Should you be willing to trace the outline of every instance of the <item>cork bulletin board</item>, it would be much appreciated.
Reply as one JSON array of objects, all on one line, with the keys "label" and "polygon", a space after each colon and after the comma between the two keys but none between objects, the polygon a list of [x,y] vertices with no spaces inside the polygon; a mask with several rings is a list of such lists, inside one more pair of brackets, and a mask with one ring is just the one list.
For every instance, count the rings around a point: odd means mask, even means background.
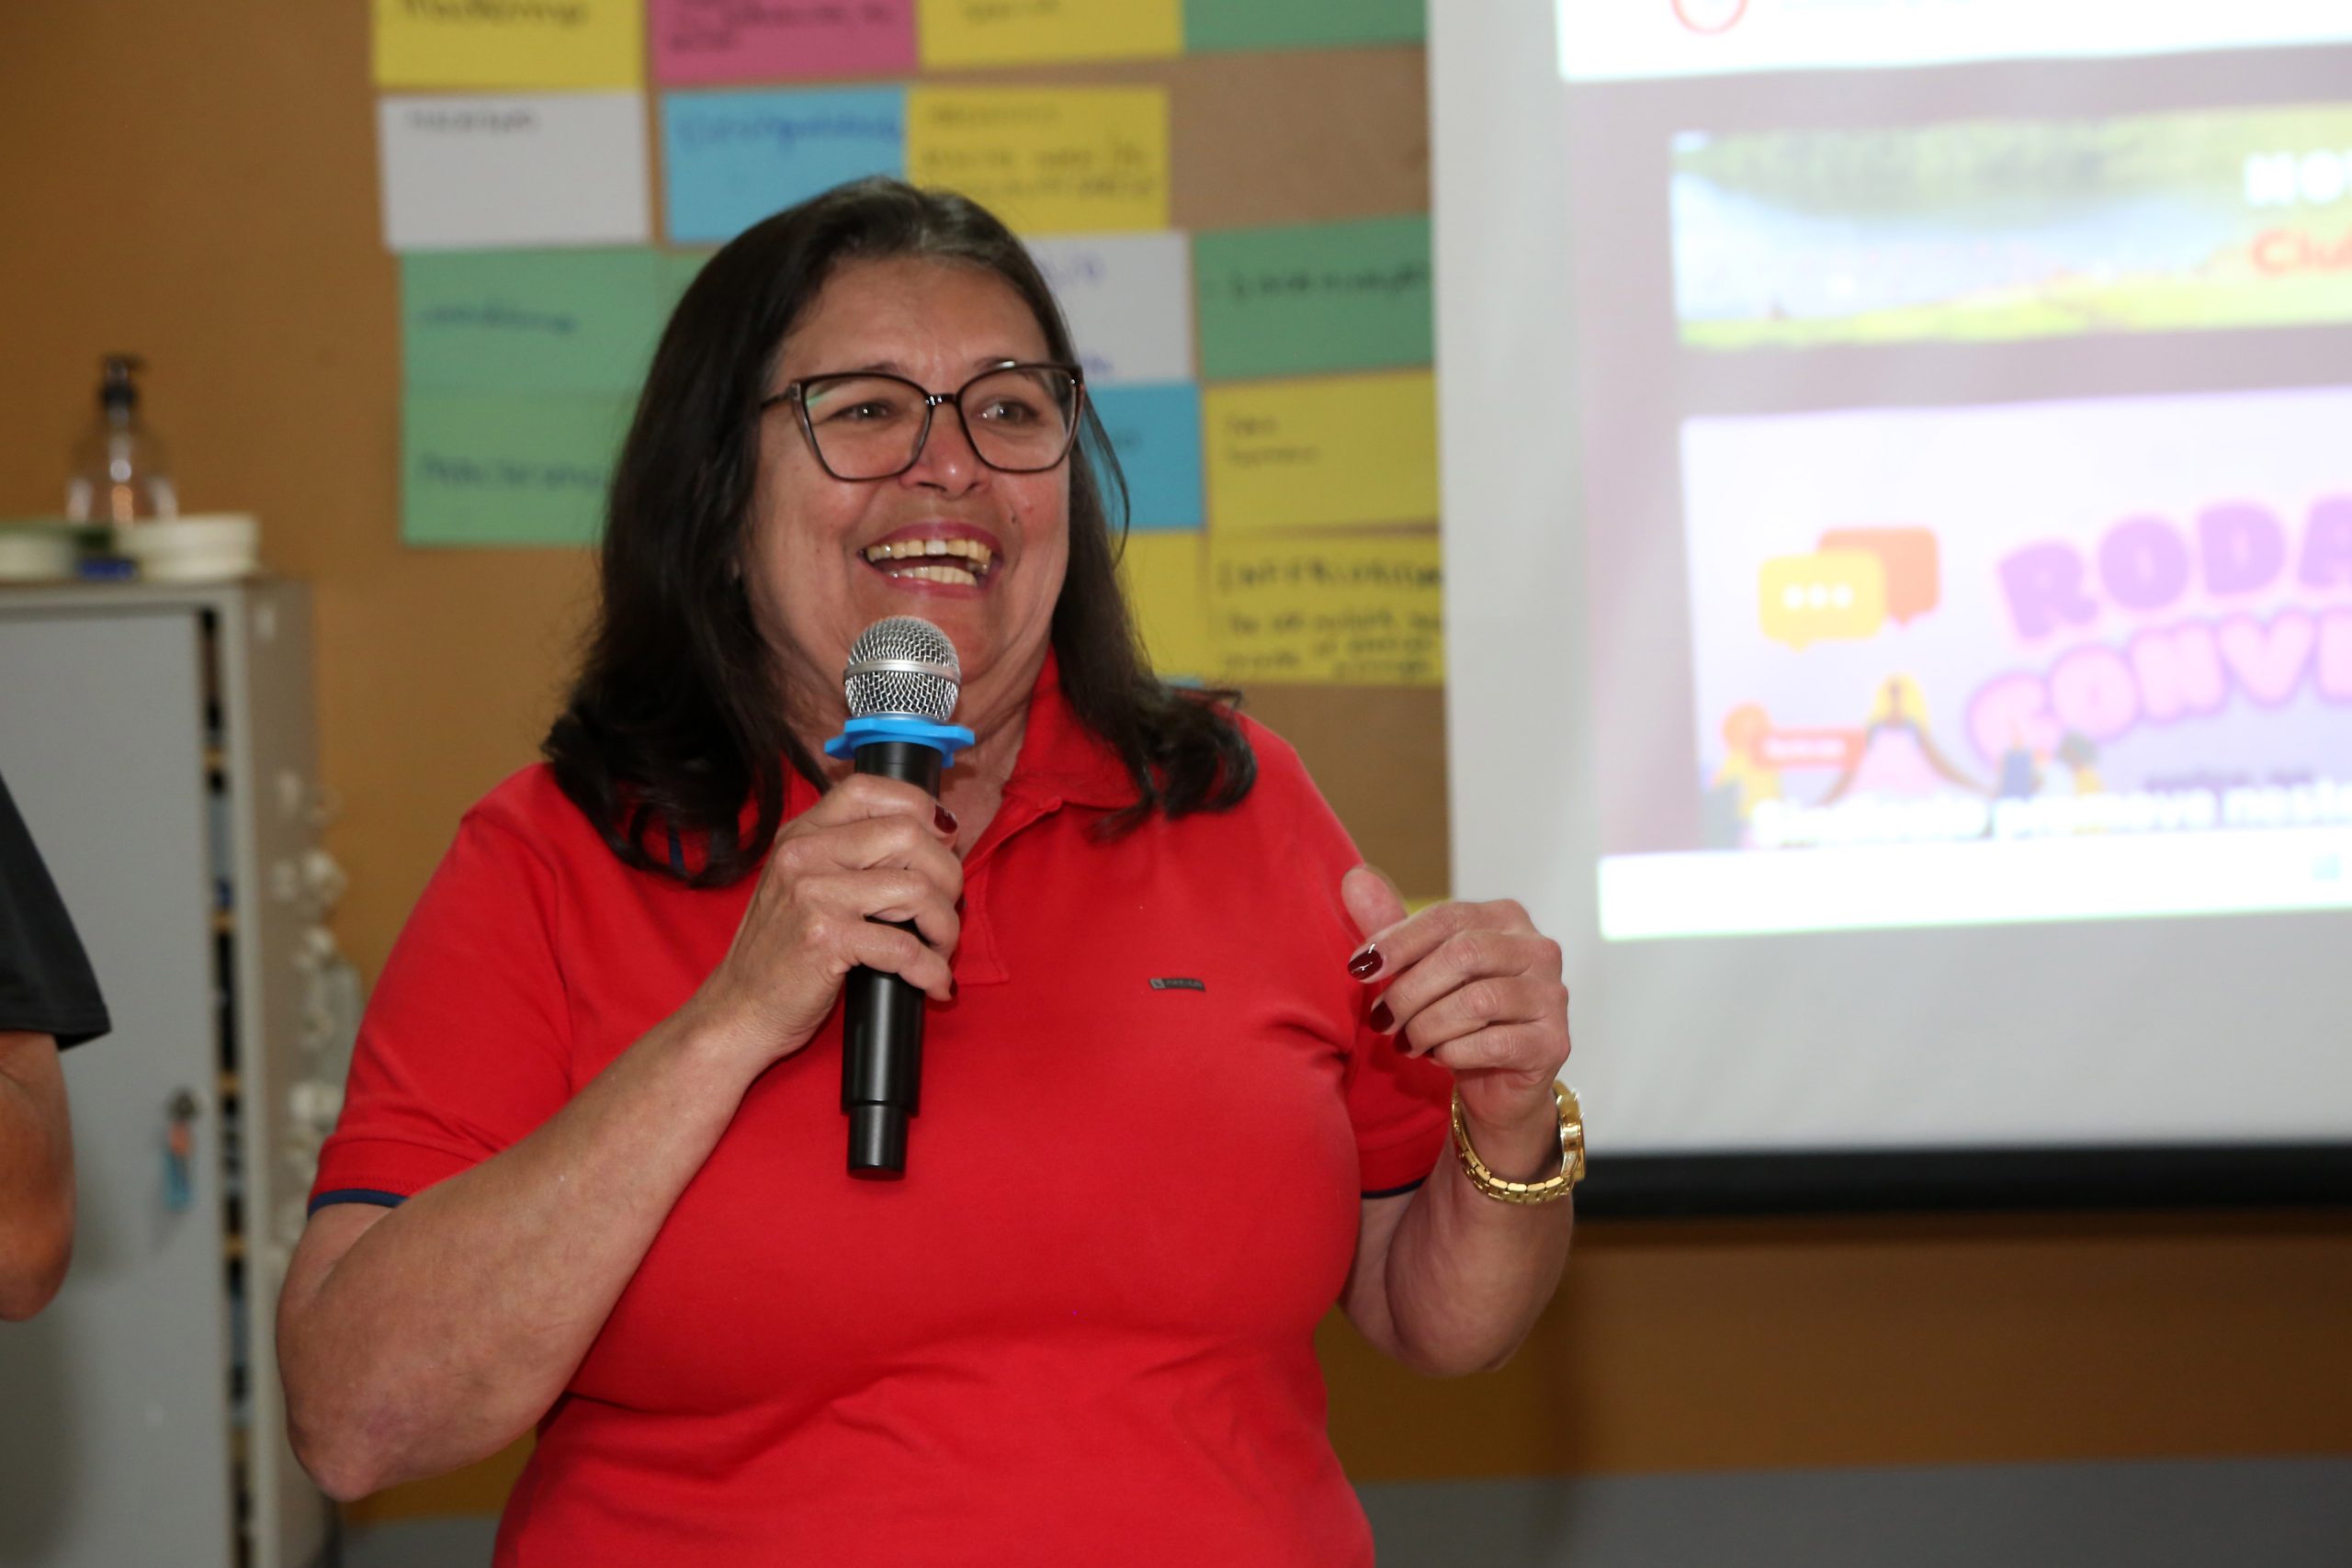
[{"label": "cork bulletin board", "polygon": [[1033,248],[1063,303],[1131,498],[1122,573],[1158,668],[1172,678],[1242,687],[1258,714],[1297,742],[1360,841],[1417,898],[1445,892],[1440,588],[1426,127],[1419,5],[1303,0],[899,0],[744,5],[727,0],[376,0],[373,57],[383,240],[401,273],[400,535],[410,548],[580,548],[594,538],[608,468],[661,322],[709,250],[770,212],[844,179],[878,172],[967,191],[1000,212]]}]

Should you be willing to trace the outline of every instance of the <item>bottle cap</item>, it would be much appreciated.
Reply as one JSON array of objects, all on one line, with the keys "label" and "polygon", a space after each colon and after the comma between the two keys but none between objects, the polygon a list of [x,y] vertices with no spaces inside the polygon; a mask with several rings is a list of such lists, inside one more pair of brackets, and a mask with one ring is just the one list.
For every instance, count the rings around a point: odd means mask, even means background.
[{"label": "bottle cap", "polygon": [[119,406],[127,409],[135,407],[138,400],[138,389],[132,378],[134,373],[144,368],[143,361],[134,355],[109,354],[102,356],[103,373],[99,397],[102,407],[110,410]]}]

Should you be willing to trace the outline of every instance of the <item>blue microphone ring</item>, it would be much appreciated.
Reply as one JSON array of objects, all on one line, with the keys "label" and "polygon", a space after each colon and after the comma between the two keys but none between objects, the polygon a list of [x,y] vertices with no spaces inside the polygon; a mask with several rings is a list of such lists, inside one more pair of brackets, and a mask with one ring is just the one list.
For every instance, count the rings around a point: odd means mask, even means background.
[{"label": "blue microphone ring", "polygon": [[975,734],[965,727],[939,724],[908,714],[874,714],[849,719],[842,732],[824,743],[824,754],[836,760],[851,756],[856,747],[872,741],[895,740],[924,745],[941,753],[944,766],[952,765],[957,750],[975,744]]}]

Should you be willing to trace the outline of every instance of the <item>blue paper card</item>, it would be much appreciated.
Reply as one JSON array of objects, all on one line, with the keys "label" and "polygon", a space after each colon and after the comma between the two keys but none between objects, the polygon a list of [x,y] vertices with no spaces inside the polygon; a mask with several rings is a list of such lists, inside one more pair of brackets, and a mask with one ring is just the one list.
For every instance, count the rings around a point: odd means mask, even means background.
[{"label": "blue paper card", "polygon": [[1204,517],[1200,389],[1193,382],[1088,387],[1088,394],[1110,439],[1127,488],[1131,527],[1140,530],[1183,530],[1202,528]]},{"label": "blue paper card", "polygon": [[906,93],[899,87],[676,93],[662,97],[663,179],[668,239],[674,244],[720,243],[782,209],[849,180],[875,174],[904,175],[906,168]]}]

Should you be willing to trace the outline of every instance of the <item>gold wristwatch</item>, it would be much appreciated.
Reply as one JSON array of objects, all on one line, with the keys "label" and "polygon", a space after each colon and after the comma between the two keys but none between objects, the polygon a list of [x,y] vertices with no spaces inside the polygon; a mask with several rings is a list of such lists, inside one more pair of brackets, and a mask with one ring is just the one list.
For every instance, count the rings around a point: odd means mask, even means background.
[{"label": "gold wristwatch", "polygon": [[1452,1102],[1453,1139],[1465,1178],[1484,1195],[1506,1203],[1531,1205],[1551,1202],[1567,1195],[1585,1174],[1584,1132],[1579,1103],[1574,1090],[1556,1079],[1553,1087],[1560,1124],[1561,1167],[1553,1176],[1535,1182],[1512,1181],[1498,1177],[1483,1162],[1471,1145],[1462,1099],[1457,1089]]}]

